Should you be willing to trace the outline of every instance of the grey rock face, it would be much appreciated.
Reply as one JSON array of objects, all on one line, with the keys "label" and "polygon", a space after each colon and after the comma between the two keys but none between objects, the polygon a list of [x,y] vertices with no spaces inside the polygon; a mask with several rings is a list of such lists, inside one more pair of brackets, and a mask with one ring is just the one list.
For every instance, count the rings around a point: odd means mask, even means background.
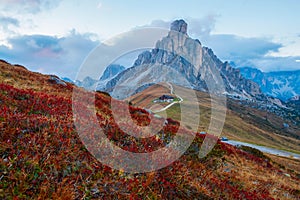
[{"label": "grey rock face", "polygon": [[176,20],[173,22],[172,22],[171,26],[171,30],[174,31],[180,32],[184,34],[188,33],[187,32],[187,24],[184,20],[180,19],[181,20]]},{"label": "grey rock face", "polygon": [[111,78],[113,77],[124,70],[125,70],[125,67],[117,64],[112,64],[108,66],[103,73],[103,74],[100,79],[100,81],[106,80]]}]

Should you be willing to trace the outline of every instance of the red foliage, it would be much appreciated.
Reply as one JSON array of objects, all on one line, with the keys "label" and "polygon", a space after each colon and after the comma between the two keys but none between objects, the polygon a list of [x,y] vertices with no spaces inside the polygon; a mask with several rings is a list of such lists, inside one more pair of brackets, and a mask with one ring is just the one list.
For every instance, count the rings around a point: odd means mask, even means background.
[{"label": "red foliage", "polygon": [[[189,178],[183,176],[184,169],[191,167],[195,172],[195,179],[201,179],[203,184],[212,193],[218,193],[218,196],[234,199],[271,199],[267,191],[252,191],[242,188],[232,179],[225,177],[201,175],[197,167],[202,165],[199,159],[185,155],[173,164],[150,175],[145,174],[127,175],[122,174],[100,163],[86,150],[78,136],[73,124],[72,102],[70,97],[57,96],[31,90],[21,89],[2,83],[0,87],[0,155],[1,159],[0,168],[3,173],[1,187],[10,198],[48,198],[55,197],[59,194],[68,194],[78,199],[88,196],[95,198],[101,198],[97,192],[91,192],[95,187],[108,199],[118,198],[141,199],[152,194],[153,198],[174,199],[197,198],[202,192],[189,187]],[[119,126],[131,129],[130,125],[125,121],[121,124],[116,124],[110,108],[111,98],[105,94],[95,93],[95,107],[97,111],[97,122],[104,131],[107,137],[117,145],[125,150],[133,152],[149,152],[154,151],[166,145],[166,138],[172,139],[178,130],[180,123],[168,118],[168,122],[156,136],[140,139],[135,138],[122,131]],[[222,151],[229,155],[242,156],[256,163],[262,162],[262,160],[250,154],[241,151],[231,146],[219,142],[215,148],[218,152]],[[89,116],[94,113],[84,103],[92,100],[88,92],[82,90],[81,100],[74,105],[79,106],[83,123],[91,123]],[[150,115],[143,109],[129,106],[131,117],[136,124],[146,126],[150,121]],[[92,145],[97,139],[97,135],[91,135],[93,132],[92,127],[84,133],[90,140]],[[194,142],[197,146],[201,144],[205,136],[197,133]],[[208,167],[202,170],[209,170]]]}]

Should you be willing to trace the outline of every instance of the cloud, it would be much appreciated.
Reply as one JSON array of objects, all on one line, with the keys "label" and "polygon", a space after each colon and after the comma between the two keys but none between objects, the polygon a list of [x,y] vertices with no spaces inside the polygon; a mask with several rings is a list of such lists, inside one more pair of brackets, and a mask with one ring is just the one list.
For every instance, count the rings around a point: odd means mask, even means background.
[{"label": "cloud", "polygon": [[246,38],[233,35],[216,34],[212,34],[205,38],[205,45],[212,47],[215,52],[223,59],[229,58],[235,60],[245,59],[245,58],[249,59],[260,58],[270,52],[278,52],[279,48],[281,48],[283,44],[276,43],[264,38]]},{"label": "cloud", "polygon": [[218,16],[216,15],[209,15],[199,19],[193,18],[189,18],[187,19],[189,26],[189,33],[192,37],[203,36],[201,37],[209,36],[214,29]]},{"label": "cloud", "polygon": [[9,39],[8,41],[12,48],[9,48],[4,45],[0,46],[0,51],[1,59],[5,59],[9,62],[14,63],[21,64],[27,67],[31,70],[35,71],[39,71],[43,73],[49,73],[67,77],[74,78],[81,64],[90,51],[100,43],[100,42],[91,40],[92,34],[80,34],[73,30],[67,36],[59,38],[54,36],[38,35],[33,35],[19,36]]},{"label": "cloud", "polygon": [[4,8],[6,10],[12,10],[17,11],[23,13],[25,12],[30,13],[37,13],[43,10],[47,10],[52,9],[58,6],[61,1],[59,0],[0,0],[0,7]]},{"label": "cloud", "polygon": [[156,20],[154,20],[149,24],[142,26],[141,27],[141,28],[146,27],[155,27],[160,28],[169,29],[171,22],[172,21],[166,21],[158,19]]},{"label": "cloud", "polygon": [[300,58],[300,57],[294,56],[272,56],[272,53],[278,53],[284,45],[279,43],[274,42],[267,38],[260,37],[252,38],[247,38],[234,35],[211,34],[203,40],[204,45],[212,48],[215,53],[221,60],[226,61],[233,61],[238,67],[242,67],[246,66],[250,67],[254,67],[266,72],[273,71],[300,70],[300,63],[295,61]]},{"label": "cloud", "polygon": [[251,60],[248,66],[256,66],[263,71],[267,72],[272,71],[283,71],[300,70],[300,62],[297,62],[297,59],[300,60],[300,56],[279,57],[266,56],[264,57],[259,59],[255,59]]},{"label": "cloud", "polygon": [[19,27],[19,21],[16,19],[11,17],[1,16],[0,14],[0,27],[4,29],[5,30],[7,30],[9,26],[12,26]]},{"label": "cloud", "polygon": [[[215,15],[209,15],[202,18],[184,18],[184,19],[188,24],[188,32],[192,37],[202,35],[200,36],[209,35],[212,30],[214,29],[217,17],[219,16]],[[148,24],[140,27],[156,27],[160,28],[169,29],[170,27],[170,25],[175,19],[167,21],[166,21],[158,19],[157,20],[153,20],[150,24]]]},{"label": "cloud", "polygon": [[11,17],[0,15],[0,35],[3,37],[0,37],[0,45],[3,44],[9,46],[9,45],[6,40],[7,37],[15,35],[16,31],[16,29],[20,27],[20,23],[18,19]]},{"label": "cloud", "polygon": [[97,6],[97,9],[101,9],[103,5],[102,6],[102,2],[99,2]]}]

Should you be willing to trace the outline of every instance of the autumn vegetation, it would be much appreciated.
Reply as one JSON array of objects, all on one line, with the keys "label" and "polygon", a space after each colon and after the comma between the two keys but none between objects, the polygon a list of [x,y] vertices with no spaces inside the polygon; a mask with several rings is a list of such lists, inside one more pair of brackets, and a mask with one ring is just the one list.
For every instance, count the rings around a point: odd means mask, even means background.
[{"label": "autumn vegetation", "polygon": [[[244,148],[239,149],[218,141],[213,150],[204,158],[200,159],[198,153],[205,136],[197,133],[193,142],[184,155],[167,167],[159,170],[147,173],[130,173],[113,169],[104,165],[91,155],[81,141],[74,125],[72,107],[72,91],[76,86],[69,83],[62,85],[49,82],[49,76],[31,72],[20,66],[14,66],[1,60],[0,65],[0,199],[7,199],[296,199],[300,199],[299,171],[293,171],[269,157],[255,150]],[[161,137],[162,133],[167,138],[172,139],[178,130],[179,122],[169,119],[167,123],[157,136],[143,139],[137,139],[121,130],[114,120],[110,108],[111,99],[106,93],[95,92],[95,105],[98,123],[105,131],[106,136],[116,145],[128,151],[139,152],[151,152],[166,145],[169,141]],[[145,127],[149,122],[149,113],[141,108],[130,106],[130,115],[136,123]],[[80,88],[82,94],[89,93]],[[82,110],[88,110],[83,104]],[[88,129],[85,134],[89,134]]]}]

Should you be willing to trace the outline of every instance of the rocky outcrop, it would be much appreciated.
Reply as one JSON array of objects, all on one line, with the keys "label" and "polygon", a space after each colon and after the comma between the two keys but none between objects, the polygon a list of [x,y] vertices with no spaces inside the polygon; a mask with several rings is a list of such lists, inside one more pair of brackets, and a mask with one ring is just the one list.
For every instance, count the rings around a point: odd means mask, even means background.
[{"label": "rocky outcrop", "polygon": [[234,68],[227,62],[224,63],[220,65],[220,70],[223,75],[224,75],[224,79],[226,79],[228,84],[226,84],[227,88],[225,89],[231,93],[236,91],[239,93],[249,94],[252,96],[256,96],[254,97],[262,99],[264,98],[264,96],[261,91],[259,85],[252,82],[247,79],[244,78],[240,73],[239,69]]},{"label": "rocky outcrop", "polygon": [[181,20],[175,20],[175,21],[171,23],[171,29],[170,27],[171,31],[181,32],[179,33],[187,34],[187,24],[184,20],[180,19]]},{"label": "rocky outcrop", "polygon": [[48,81],[53,84],[61,85],[66,86],[67,84],[62,80],[58,77],[54,75],[50,75]]},{"label": "rocky outcrop", "polygon": [[296,112],[296,116],[298,116],[298,120],[299,122],[300,110],[300,96],[296,96],[288,100],[287,101],[286,103],[287,107],[294,109]]}]

